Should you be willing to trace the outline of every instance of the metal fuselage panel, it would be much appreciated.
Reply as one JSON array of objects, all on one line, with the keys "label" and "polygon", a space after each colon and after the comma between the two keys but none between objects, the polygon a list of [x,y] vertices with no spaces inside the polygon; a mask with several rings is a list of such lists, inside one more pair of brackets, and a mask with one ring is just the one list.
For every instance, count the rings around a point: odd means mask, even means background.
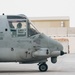
[{"label": "metal fuselage panel", "polygon": [[19,37],[12,38],[11,35],[10,28],[9,30],[9,25],[7,19],[7,17],[5,16],[0,16],[0,62],[13,62],[17,61],[15,62],[22,61],[26,61],[24,60],[32,58],[31,54],[32,50],[32,43],[31,45],[32,41],[31,40],[25,37],[22,38],[21,36],[21,38]]}]

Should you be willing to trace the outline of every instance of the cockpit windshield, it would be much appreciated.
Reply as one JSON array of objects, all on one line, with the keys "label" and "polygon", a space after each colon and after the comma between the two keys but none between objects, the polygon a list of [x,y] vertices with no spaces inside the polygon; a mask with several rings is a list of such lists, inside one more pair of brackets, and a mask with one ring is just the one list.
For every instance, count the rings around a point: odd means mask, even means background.
[{"label": "cockpit windshield", "polygon": [[35,35],[39,33],[37,29],[36,29],[32,23],[30,23],[29,34],[29,36],[31,36]]},{"label": "cockpit windshield", "polygon": [[29,37],[35,35],[39,33],[32,23],[31,23],[27,17],[17,16],[7,16],[8,21],[11,33],[12,37],[22,37],[26,36]]}]

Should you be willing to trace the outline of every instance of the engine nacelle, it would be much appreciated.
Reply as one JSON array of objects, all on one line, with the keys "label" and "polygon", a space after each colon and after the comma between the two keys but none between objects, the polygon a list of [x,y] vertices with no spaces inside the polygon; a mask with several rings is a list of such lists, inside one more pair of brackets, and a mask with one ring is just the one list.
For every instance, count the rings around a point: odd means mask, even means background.
[{"label": "engine nacelle", "polygon": [[55,57],[59,56],[61,52],[59,51],[52,51],[51,53],[51,57]]},{"label": "engine nacelle", "polygon": [[36,51],[33,53],[33,57],[38,56],[49,56],[50,54],[50,50],[47,48],[40,48],[40,50]]},{"label": "engine nacelle", "polygon": [[55,64],[57,61],[57,55],[58,57],[61,53],[61,51],[54,51],[52,52],[51,53],[51,62]]}]

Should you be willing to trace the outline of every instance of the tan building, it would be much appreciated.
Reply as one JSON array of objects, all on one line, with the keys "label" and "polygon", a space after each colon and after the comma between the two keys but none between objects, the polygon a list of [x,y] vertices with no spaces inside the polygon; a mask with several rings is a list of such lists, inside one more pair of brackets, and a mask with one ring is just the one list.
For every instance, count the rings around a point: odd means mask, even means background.
[{"label": "tan building", "polygon": [[45,28],[58,27],[69,27],[69,17],[67,16],[65,17],[30,17],[30,20],[34,23],[35,27],[40,28]]}]

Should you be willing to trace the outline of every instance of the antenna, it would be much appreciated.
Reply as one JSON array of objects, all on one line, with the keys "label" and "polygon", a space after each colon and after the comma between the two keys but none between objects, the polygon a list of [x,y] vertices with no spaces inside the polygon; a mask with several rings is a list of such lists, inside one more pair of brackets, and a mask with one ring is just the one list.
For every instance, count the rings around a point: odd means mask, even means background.
[{"label": "antenna", "polygon": [[4,13],[1,14],[4,15]]}]

